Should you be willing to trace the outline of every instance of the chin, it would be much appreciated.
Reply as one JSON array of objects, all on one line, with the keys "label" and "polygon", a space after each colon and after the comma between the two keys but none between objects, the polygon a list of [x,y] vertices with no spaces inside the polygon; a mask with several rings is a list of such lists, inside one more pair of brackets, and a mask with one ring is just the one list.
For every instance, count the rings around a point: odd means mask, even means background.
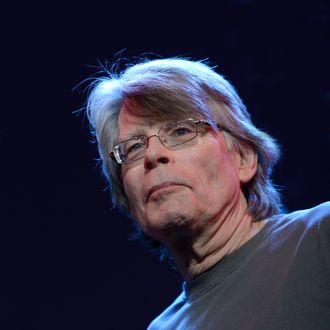
[{"label": "chin", "polygon": [[178,211],[172,208],[165,211],[159,210],[155,212],[146,216],[145,223],[147,227],[145,231],[148,235],[158,240],[162,241],[165,234],[166,236],[181,233],[188,231],[192,224],[193,220],[190,212],[184,212],[181,207]]}]

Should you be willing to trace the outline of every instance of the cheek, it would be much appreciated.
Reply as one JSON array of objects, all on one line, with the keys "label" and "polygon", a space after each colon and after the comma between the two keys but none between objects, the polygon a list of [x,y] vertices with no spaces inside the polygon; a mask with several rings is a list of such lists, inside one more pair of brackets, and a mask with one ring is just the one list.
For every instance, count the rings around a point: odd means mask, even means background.
[{"label": "cheek", "polygon": [[129,203],[129,208],[131,213],[135,215],[135,211],[139,204],[141,200],[142,192],[142,178],[140,174],[139,176],[139,172],[134,169],[130,169],[132,170],[127,171],[124,173],[122,173],[123,184],[125,192],[126,195]]},{"label": "cheek", "polygon": [[204,156],[200,162],[199,170],[195,172],[195,177],[197,184],[196,186],[203,187],[201,193],[205,194],[205,196],[212,196],[222,194],[224,193],[224,190],[228,190],[235,189],[236,186],[239,187],[239,183],[237,170],[235,165],[229,154],[225,152],[221,153],[221,152],[216,153],[213,149],[213,153],[207,152]]}]

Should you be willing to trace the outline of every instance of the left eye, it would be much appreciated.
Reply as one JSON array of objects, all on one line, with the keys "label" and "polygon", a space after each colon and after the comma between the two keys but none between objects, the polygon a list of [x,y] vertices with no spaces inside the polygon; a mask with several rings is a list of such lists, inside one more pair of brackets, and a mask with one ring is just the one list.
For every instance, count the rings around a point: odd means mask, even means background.
[{"label": "left eye", "polygon": [[185,127],[178,127],[180,128],[173,129],[172,134],[170,135],[174,136],[177,136],[178,137],[186,135],[192,132],[189,129]]}]

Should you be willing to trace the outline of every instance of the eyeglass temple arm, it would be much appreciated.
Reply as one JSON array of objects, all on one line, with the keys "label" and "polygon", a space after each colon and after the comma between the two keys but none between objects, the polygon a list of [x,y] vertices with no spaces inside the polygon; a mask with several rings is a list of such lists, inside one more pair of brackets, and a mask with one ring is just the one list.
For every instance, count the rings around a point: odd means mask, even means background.
[{"label": "eyeglass temple arm", "polygon": [[112,150],[109,154],[110,158],[115,161],[116,161],[116,159],[113,151]]},{"label": "eyeglass temple arm", "polygon": [[[219,130],[222,130],[227,132],[231,134],[232,134],[232,132],[224,126],[217,123],[216,125]],[[197,123],[203,123],[209,126],[212,126],[209,122],[201,120],[196,122]]]}]

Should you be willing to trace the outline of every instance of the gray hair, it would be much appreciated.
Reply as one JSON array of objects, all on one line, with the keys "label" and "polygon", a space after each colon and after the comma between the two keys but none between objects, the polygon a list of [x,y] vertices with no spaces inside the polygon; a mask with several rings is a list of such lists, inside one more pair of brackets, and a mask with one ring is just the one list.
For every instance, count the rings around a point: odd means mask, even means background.
[{"label": "gray hair", "polygon": [[243,102],[230,82],[203,61],[194,61],[184,58],[169,58],[167,59],[145,60],[133,65],[127,66],[122,72],[116,73],[105,69],[105,76],[94,81],[91,85],[87,103],[87,113],[93,133],[96,137],[104,175],[109,182],[114,206],[129,213],[128,203],[122,183],[120,166],[110,159],[109,154],[117,140],[118,134],[118,118],[120,110],[124,104],[137,114],[154,120],[175,119],[185,119],[189,117],[201,117],[216,126],[218,124],[225,128],[229,133],[224,132],[227,141],[243,155],[250,148],[256,152],[258,159],[258,164],[255,176],[243,187],[248,206],[248,211],[256,222],[282,212],[280,195],[270,178],[273,167],[280,155],[280,150],[274,139],[264,132],[254,126]]}]

